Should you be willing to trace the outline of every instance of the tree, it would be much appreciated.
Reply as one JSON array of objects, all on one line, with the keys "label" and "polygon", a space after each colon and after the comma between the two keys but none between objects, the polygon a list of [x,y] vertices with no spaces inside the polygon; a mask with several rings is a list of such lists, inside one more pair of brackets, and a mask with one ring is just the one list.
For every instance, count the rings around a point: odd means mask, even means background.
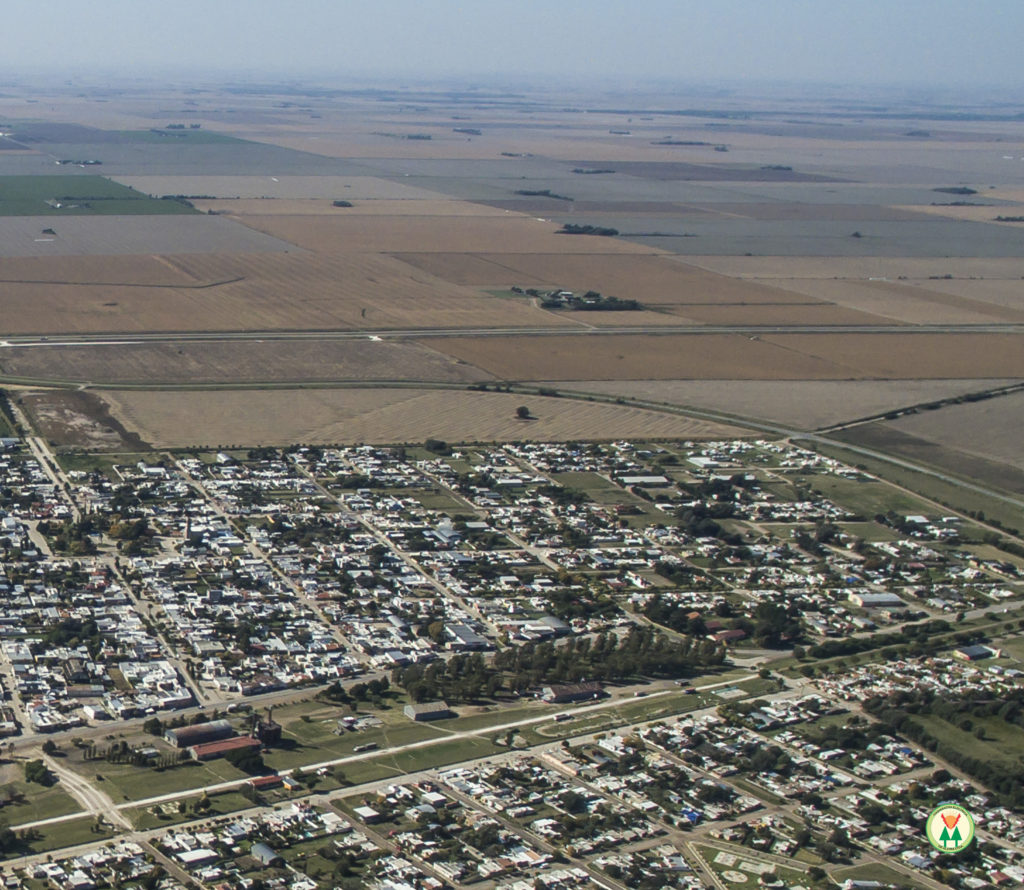
[{"label": "tree", "polygon": [[154,716],[144,722],[143,726],[143,730],[147,733],[154,736],[161,736],[163,733],[163,723],[159,718]]},{"label": "tree", "polygon": [[51,739],[47,739],[42,746],[43,753],[49,756],[54,755],[58,749],[56,743]]},{"label": "tree", "polygon": [[519,419],[528,419],[531,417],[531,413],[529,407],[524,405],[521,405],[516,408],[516,417]]},{"label": "tree", "polygon": [[28,782],[32,782],[46,786],[52,784],[52,779],[50,773],[43,760],[37,759],[26,762],[24,767],[25,777]]}]

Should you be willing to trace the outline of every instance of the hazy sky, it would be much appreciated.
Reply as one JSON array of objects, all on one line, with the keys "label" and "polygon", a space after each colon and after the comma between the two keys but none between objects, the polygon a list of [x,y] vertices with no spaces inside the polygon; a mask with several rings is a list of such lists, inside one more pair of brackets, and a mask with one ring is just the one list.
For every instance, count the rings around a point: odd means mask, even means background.
[{"label": "hazy sky", "polygon": [[41,69],[90,75],[122,69],[127,73],[175,72],[182,76],[214,72],[271,78],[390,73],[438,78],[450,75],[565,76],[576,80],[609,77],[626,85],[650,78],[708,83],[718,80],[795,81],[847,84],[903,83],[971,86],[989,84],[1011,87],[1024,84],[1020,39],[1024,31],[1024,2],[1017,0],[501,0],[124,0],[3,0],[0,76],[27,78]]}]

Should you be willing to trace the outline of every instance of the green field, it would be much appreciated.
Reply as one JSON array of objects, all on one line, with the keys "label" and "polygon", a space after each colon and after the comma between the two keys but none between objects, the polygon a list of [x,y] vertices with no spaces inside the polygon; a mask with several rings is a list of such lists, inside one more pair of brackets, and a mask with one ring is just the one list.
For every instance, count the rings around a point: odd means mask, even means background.
[{"label": "green field", "polygon": [[[199,213],[195,209],[177,201],[155,199],[98,175],[41,175],[37,176],[0,176],[0,216],[51,216],[192,214]],[[48,201],[61,202],[62,207],[51,206]]]},{"label": "green field", "polygon": [[46,787],[21,781],[17,781],[3,786],[0,790],[14,794],[16,802],[5,805],[3,809],[3,817],[13,826],[24,824],[79,812],[83,807],[63,790],[59,782],[50,787]]}]

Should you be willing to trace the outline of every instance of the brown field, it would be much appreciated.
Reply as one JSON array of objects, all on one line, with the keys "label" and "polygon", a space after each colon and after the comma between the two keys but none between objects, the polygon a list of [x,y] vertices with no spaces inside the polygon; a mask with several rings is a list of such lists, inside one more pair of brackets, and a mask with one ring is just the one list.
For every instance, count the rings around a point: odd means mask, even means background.
[{"label": "brown field", "polygon": [[952,275],[959,279],[1021,279],[1024,275],[1024,258],[973,258],[969,257],[941,258],[838,257],[795,257],[773,256],[748,257],[732,256],[691,256],[676,260],[724,275],[745,279],[858,279],[885,278],[896,280],[901,275],[909,279],[927,281],[932,276]]},{"label": "brown field", "polygon": [[[109,215],[60,217],[0,216],[0,257],[50,257],[212,253],[244,253],[287,252],[291,245],[234,221],[227,217],[167,214],[124,216]],[[55,228],[56,235],[42,235],[43,228]]]},{"label": "brown field", "polygon": [[795,350],[739,335],[727,334],[683,335],[595,335],[590,336],[517,338],[456,338],[434,341],[436,348],[485,369],[502,379],[518,380],[639,379],[834,379],[854,376],[847,368],[838,367],[826,359],[805,355]]},{"label": "brown field", "polygon": [[384,199],[421,199],[444,200],[445,196],[435,192],[371,176],[258,176],[250,175],[218,176],[197,175],[193,176],[116,176],[114,180],[144,193],[158,197],[165,195],[206,195],[216,198],[239,199],[325,199],[329,200]]},{"label": "brown field", "polygon": [[891,323],[891,319],[865,312],[825,303],[819,304],[802,303],[795,305],[771,304],[739,305],[684,305],[673,307],[670,311],[707,324],[720,325],[874,325]]},{"label": "brown field", "polygon": [[[786,280],[770,279],[771,283],[788,288],[793,291],[882,317],[879,321],[896,321],[911,324],[987,324],[1000,321],[1016,322],[1024,321],[1024,282],[969,282],[978,285],[989,284],[1004,291],[1015,289],[1020,293],[1021,311],[940,291],[941,286],[950,282],[926,281],[863,281],[816,279],[794,279]],[[965,286],[968,282],[953,282]]]},{"label": "brown field", "polygon": [[99,284],[166,287],[186,287],[211,283],[211,280],[200,280],[167,258],[151,255],[130,256],[77,256],[0,258],[0,283],[19,282],[78,284]]},{"label": "brown field", "polygon": [[871,334],[802,334],[766,335],[763,339],[784,348],[797,351],[806,356],[818,356],[850,371],[850,378],[938,379],[943,378],[989,378],[1024,377],[1024,334]]},{"label": "brown field", "polygon": [[530,253],[575,254],[651,254],[651,248],[607,237],[558,235],[558,224],[511,214],[498,217],[465,218],[455,217],[432,218],[412,217],[355,217],[249,216],[243,218],[246,226],[318,253],[357,252],[456,252],[487,253],[505,250]]},{"label": "brown field", "polygon": [[549,382],[553,386],[565,391],[598,393],[692,407],[763,420],[804,430],[819,429],[919,404],[962,395],[1014,382],[1010,380],[794,381],[714,380],[672,380],[592,381]]},{"label": "brown field", "polygon": [[716,379],[916,379],[1024,377],[1024,334],[790,334],[755,337],[727,334],[633,335],[606,336],[595,334],[586,338],[553,336],[533,338],[450,338],[435,347],[508,380]]},{"label": "brown field", "polygon": [[983,222],[1006,226],[1014,226],[1024,229],[1024,223],[1002,222],[997,220],[997,216],[1024,216],[1024,207],[1002,206],[944,206],[920,205],[898,208],[908,211],[913,211],[924,215],[978,222]]},{"label": "brown field", "polygon": [[981,401],[947,406],[935,411],[924,411],[885,423],[886,427],[994,461],[1009,464],[1024,470],[1024,450],[1021,446],[1021,430],[1024,426],[1024,393],[1016,393]]},{"label": "brown field", "polygon": [[998,306],[1024,312],[1024,281],[1020,278],[1011,278],[1003,280],[965,280],[961,279],[934,281],[927,282],[927,288],[933,292],[956,297],[983,304],[989,304],[987,312]]},{"label": "brown field", "polygon": [[710,206],[720,214],[765,221],[840,220],[855,222],[888,220],[901,221],[927,218],[919,208],[857,204],[789,203],[780,202],[770,203],[732,203],[722,202]]},{"label": "brown field", "polygon": [[[892,454],[914,462],[932,466],[976,483],[988,486],[997,491],[1024,493],[1024,470],[1008,463],[991,460],[945,444],[941,442],[912,435],[883,422],[877,422],[853,427],[835,434],[835,438],[861,446]],[[980,443],[980,435],[974,441]]]},{"label": "brown field", "polygon": [[316,216],[328,215],[341,217],[358,216],[420,216],[439,217],[456,216],[477,217],[481,216],[504,217],[506,212],[487,205],[453,199],[395,200],[362,200],[346,194],[343,199],[352,201],[353,206],[349,208],[339,208],[332,206],[332,199],[239,199],[197,200],[193,202],[196,207],[205,212],[210,210],[238,217],[275,215]]},{"label": "brown field", "polygon": [[501,300],[447,283],[389,256],[364,254],[319,257],[299,254],[227,255],[204,254],[169,258],[167,273],[192,282],[221,281],[217,286],[185,288],[128,287],[111,285],[4,284],[5,311],[0,318],[0,332],[8,334],[74,332],[129,332],[193,330],[378,329],[419,327],[528,326],[570,326],[574,323],[534,307],[526,300]]},{"label": "brown field", "polygon": [[[513,394],[431,390],[376,388],[372,389],[170,392],[108,392],[101,394],[123,425],[157,447],[244,444],[420,442],[430,437],[452,442],[533,440],[610,439],[628,436],[651,438],[729,438],[748,435],[743,429],[633,407]],[[533,419],[519,420],[515,409],[522,404],[529,408]],[[182,424],[181,417],[191,418],[188,424]]]},{"label": "brown field", "polygon": [[110,384],[217,384],[329,382],[377,380],[464,383],[492,379],[489,374],[428,347],[407,342],[337,341],[206,341],[173,345],[148,343],[63,347],[9,348],[0,350],[0,374],[26,381]]},{"label": "brown field", "polygon": [[605,294],[635,299],[651,305],[709,303],[761,303],[818,302],[813,298],[794,295],[777,287],[738,280],[684,264],[670,257],[645,249],[646,255],[623,255],[599,254],[586,256],[544,253],[532,254],[482,252],[475,254],[450,253],[443,255],[416,253],[395,254],[407,262],[454,283],[484,286],[562,287],[576,291],[597,290]]}]

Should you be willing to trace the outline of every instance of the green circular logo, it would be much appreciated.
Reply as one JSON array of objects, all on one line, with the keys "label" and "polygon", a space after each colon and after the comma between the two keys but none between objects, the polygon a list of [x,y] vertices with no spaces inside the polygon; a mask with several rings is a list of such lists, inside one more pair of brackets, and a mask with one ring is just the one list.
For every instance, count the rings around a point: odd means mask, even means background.
[{"label": "green circular logo", "polygon": [[945,853],[958,853],[967,848],[975,837],[975,825],[973,817],[961,806],[946,803],[936,807],[929,815],[926,822],[925,831],[928,840],[935,849]]}]

